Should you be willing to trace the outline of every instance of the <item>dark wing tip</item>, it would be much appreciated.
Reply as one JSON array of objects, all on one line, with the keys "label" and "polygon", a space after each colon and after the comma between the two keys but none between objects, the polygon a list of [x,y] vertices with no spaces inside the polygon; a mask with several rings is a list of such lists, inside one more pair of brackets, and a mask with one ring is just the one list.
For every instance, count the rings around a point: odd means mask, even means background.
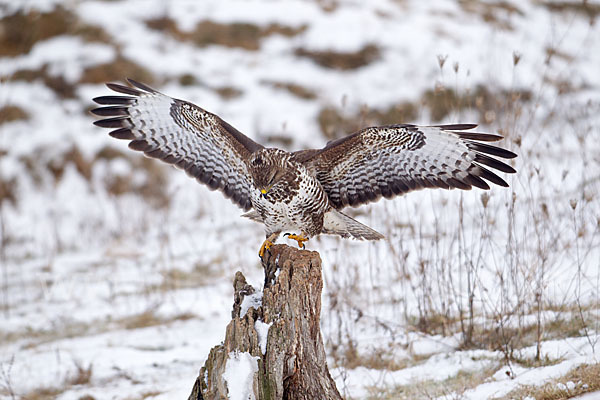
[{"label": "dark wing tip", "polygon": [[130,87],[115,83],[106,83],[106,86],[110,89],[116,92],[134,96],[139,96],[143,93],[138,90]]},{"label": "dark wing tip", "polygon": [[488,142],[494,142],[503,139],[503,136],[492,134],[472,132],[455,132],[460,138],[468,140]]},{"label": "dark wing tip", "polygon": [[134,80],[130,78],[127,78],[127,81],[132,85],[137,88],[149,93],[156,93],[158,92],[154,89],[144,84]]},{"label": "dark wing tip", "polygon": [[127,140],[131,140],[135,139],[135,136],[131,130],[127,128],[120,128],[113,131],[109,132],[109,135],[114,138],[118,139]]},{"label": "dark wing tip", "polygon": [[516,170],[512,166],[481,153],[476,153],[474,161],[480,164],[486,165],[490,167],[501,171],[507,173],[516,173]]},{"label": "dark wing tip", "polygon": [[477,152],[484,153],[496,156],[502,158],[509,159],[516,158],[517,154],[505,149],[498,147],[476,142],[471,141],[467,141],[467,146],[468,148]]},{"label": "dark wing tip", "polygon": [[127,128],[127,123],[126,125],[127,117],[113,117],[115,118],[110,118],[94,121],[94,125],[105,128]]},{"label": "dark wing tip", "polygon": [[99,116],[127,116],[128,114],[127,109],[126,107],[114,106],[110,106],[106,107],[103,107],[95,108],[89,111],[92,113]]},{"label": "dark wing tip", "polygon": [[125,96],[101,96],[93,98],[94,102],[101,105],[130,105],[135,101],[135,97]]},{"label": "dark wing tip", "polygon": [[448,131],[456,131],[469,130],[477,127],[479,125],[475,124],[448,124],[444,125],[433,125],[433,127],[435,127]]}]

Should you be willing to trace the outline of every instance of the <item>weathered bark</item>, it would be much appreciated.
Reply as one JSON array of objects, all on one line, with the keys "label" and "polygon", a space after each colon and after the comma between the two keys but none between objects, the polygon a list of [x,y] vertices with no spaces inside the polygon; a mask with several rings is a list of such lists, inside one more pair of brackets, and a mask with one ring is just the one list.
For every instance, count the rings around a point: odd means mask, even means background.
[{"label": "weathered bark", "polygon": [[[247,283],[241,271],[236,273],[234,283],[235,290],[232,321],[228,324],[224,343],[213,347],[196,381],[189,400],[207,400],[228,398],[228,391],[223,377],[230,352],[247,352],[258,358],[258,369],[253,378],[253,392],[257,400],[287,399],[291,400],[310,399],[342,399],[328,370],[320,329],[320,320],[322,281],[321,259],[317,252],[297,250],[285,245],[274,245],[263,261],[265,272],[265,282],[261,306],[251,308],[240,318],[240,313],[245,297],[255,293],[255,289]],[[268,330],[266,353],[262,354],[255,324],[257,320],[271,325]]]}]

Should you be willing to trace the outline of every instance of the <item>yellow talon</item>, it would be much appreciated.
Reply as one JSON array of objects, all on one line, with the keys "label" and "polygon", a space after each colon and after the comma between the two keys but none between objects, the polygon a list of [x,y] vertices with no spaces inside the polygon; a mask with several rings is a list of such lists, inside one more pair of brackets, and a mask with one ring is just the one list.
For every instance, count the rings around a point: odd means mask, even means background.
[{"label": "yellow talon", "polygon": [[302,235],[288,234],[284,235],[287,236],[288,239],[296,240],[298,244],[299,248],[300,248],[304,249],[305,247],[304,242],[306,242],[310,239],[305,237]]},{"label": "yellow talon", "polygon": [[266,249],[268,251],[273,244],[273,242],[268,239],[266,239],[263,243],[259,251],[259,257],[262,258],[263,258]]}]

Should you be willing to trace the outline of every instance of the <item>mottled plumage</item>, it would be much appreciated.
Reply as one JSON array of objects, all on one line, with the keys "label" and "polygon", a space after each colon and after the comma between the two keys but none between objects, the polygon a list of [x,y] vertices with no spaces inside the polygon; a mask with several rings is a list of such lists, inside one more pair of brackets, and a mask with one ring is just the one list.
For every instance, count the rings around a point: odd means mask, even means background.
[{"label": "mottled plumage", "polygon": [[218,190],[247,212],[245,216],[264,224],[268,239],[265,243],[267,247],[282,232],[295,232],[292,236],[300,245],[310,237],[324,233],[369,240],[382,239],[382,235],[339,211],[347,206],[355,206],[375,201],[382,197],[390,198],[413,190],[429,187],[469,189],[473,186],[489,190],[487,181],[506,187],[507,183],[486,167],[509,173],[516,172],[512,167],[496,158],[515,158],[515,153],[483,143],[501,140],[502,136],[468,132],[477,126],[468,124],[431,126],[397,125],[367,128],[345,137],[328,143],[323,149],[305,150],[292,153],[277,149],[266,148],[247,137],[217,116],[187,102],[169,97],[130,79],[133,88],[116,84],[106,84],[111,89],[126,96],[100,96],[93,101],[106,106],[94,109],[93,113],[107,118],[96,121],[97,126],[116,129],[109,134],[116,138],[130,140],[129,147],[174,165],[214,190]]}]

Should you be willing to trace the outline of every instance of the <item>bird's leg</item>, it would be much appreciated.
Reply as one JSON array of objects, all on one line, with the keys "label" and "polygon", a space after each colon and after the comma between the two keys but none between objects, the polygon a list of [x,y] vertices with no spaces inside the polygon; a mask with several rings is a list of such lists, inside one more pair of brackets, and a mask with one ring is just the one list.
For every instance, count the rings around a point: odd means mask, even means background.
[{"label": "bird's leg", "polygon": [[296,240],[298,244],[299,248],[300,248],[304,249],[305,247],[304,242],[308,241],[310,239],[307,237],[305,237],[304,233],[302,233],[299,235],[286,233],[284,236],[287,236],[288,239]]},{"label": "bird's leg", "polygon": [[269,251],[269,249],[273,244],[273,243],[279,235],[278,231],[277,233],[273,233],[266,238],[259,250],[259,257],[262,259],[265,253],[265,251]]}]

